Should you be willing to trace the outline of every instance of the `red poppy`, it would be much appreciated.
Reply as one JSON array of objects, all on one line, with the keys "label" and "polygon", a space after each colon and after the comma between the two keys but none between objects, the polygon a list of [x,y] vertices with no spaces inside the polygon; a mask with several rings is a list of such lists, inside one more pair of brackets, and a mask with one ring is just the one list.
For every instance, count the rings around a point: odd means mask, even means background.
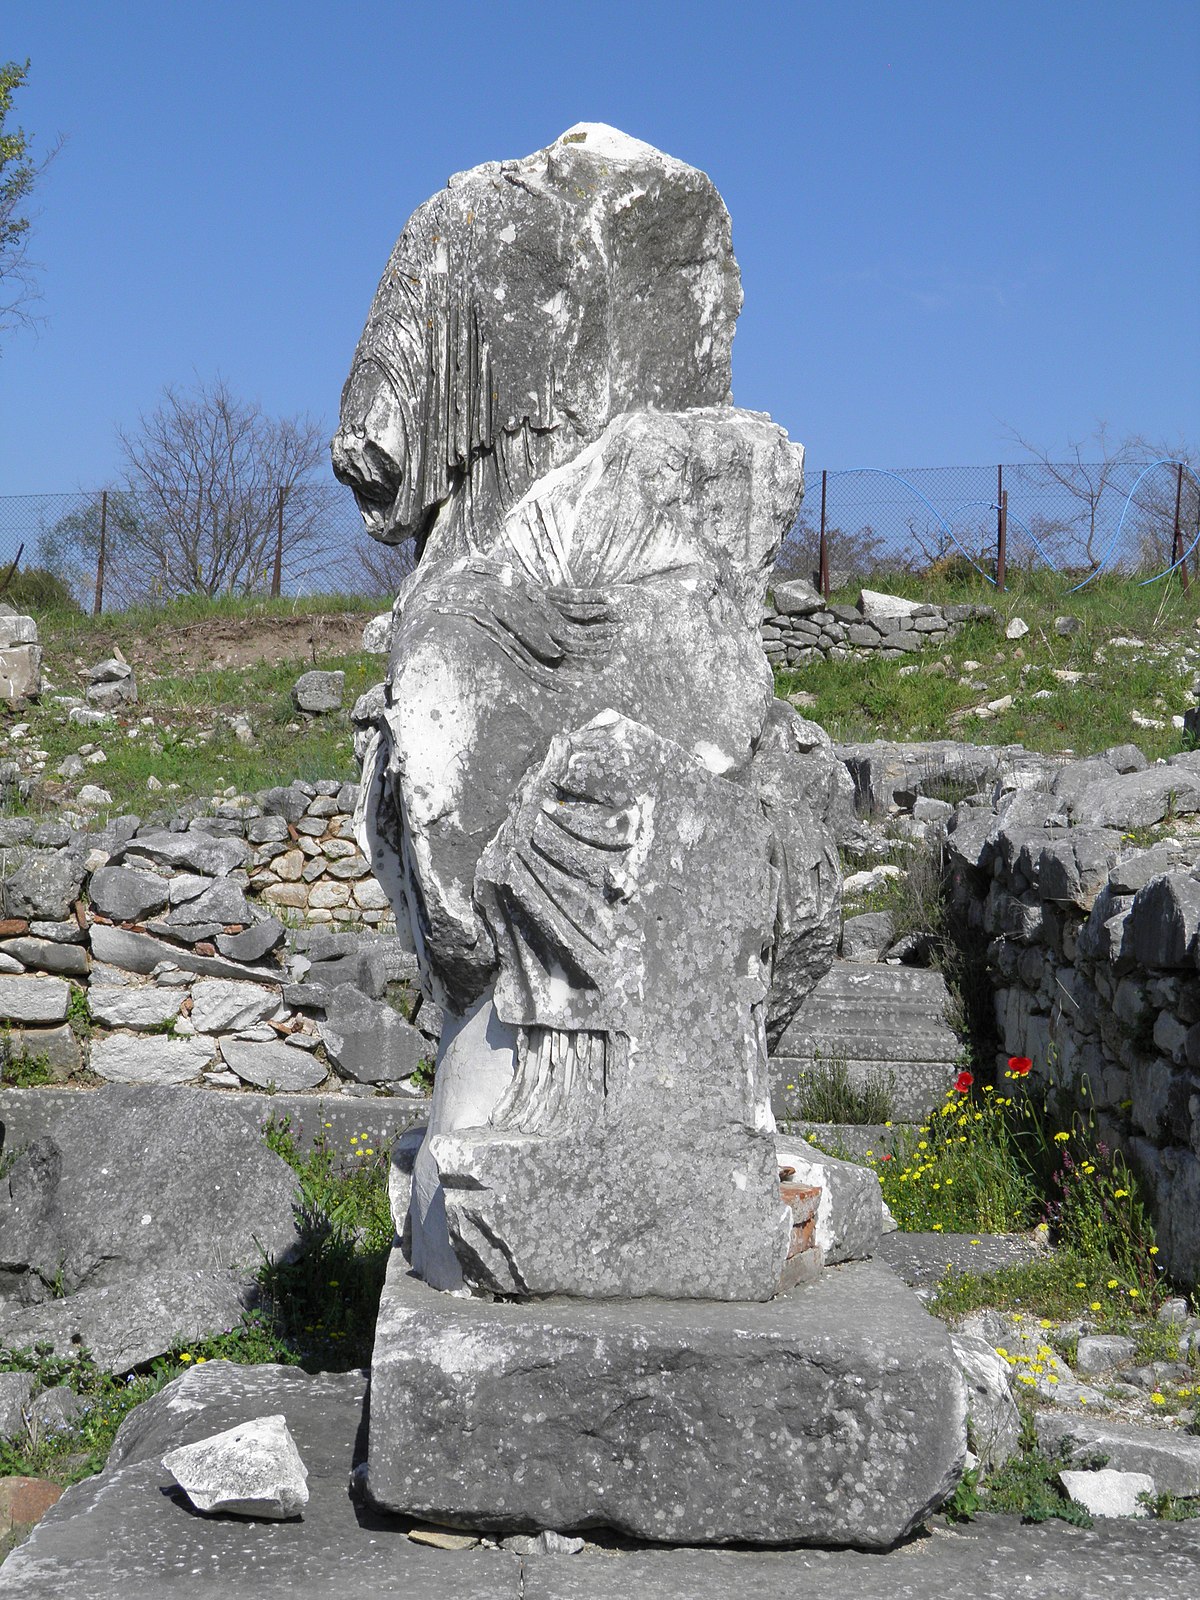
[{"label": "red poppy", "polygon": [[1009,1069],[1016,1077],[1026,1077],[1030,1072],[1033,1064],[1031,1059],[1023,1056],[1009,1057],[1008,1063]]},{"label": "red poppy", "polygon": [[882,1157],[882,1161],[888,1161],[893,1159],[893,1155],[889,1153],[885,1153]]},{"label": "red poppy", "polygon": [[966,1093],[974,1082],[974,1076],[969,1072],[964,1070],[959,1073],[954,1086],[959,1093]]}]

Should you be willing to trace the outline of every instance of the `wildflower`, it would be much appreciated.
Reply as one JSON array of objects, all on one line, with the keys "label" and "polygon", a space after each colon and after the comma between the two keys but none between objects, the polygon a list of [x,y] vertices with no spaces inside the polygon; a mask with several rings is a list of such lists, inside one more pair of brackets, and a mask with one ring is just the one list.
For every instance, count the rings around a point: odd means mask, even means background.
[{"label": "wildflower", "polygon": [[957,1092],[964,1093],[969,1089],[974,1082],[973,1074],[964,1070],[959,1073],[956,1079],[954,1087]]},{"label": "wildflower", "polygon": [[190,1363],[193,1359],[189,1352],[180,1354],[179,1360],[183,1363]]},{"label": "wildflower", "polygon": [[891,1153],[886,1153],[880,1158],[884,1161],[890,1161],[894,1158]]},{"label": "wildflower", "polygon": [[1054,1135],[1054,1142],[1061,1143],[1067,1142],[1070,1136],[1068,1132],[1064,1131],[1060,1131]]},{"label": "wildflower", "polygon": [[1119,1188],[1114,1191],[1114,1198],[1118,1199],[1127,1197],[1129,1193],[1128,1189]]},{"label": "wildflower", "polygon": [[1156,1391],[1151,1394],[1150,1398],[1153,1405],[1163,1405],[1165,1402],[1165,1398],[1160,1392]]},{"label": "wildflower", "polygon": [[1016,1077],[1024,1077],[1028,1075],[1033,1065],[1031,1058],[1019,1056],[1009,1057],[1008,1065],[1011,1073]]},{"label": "wildflower", "polygon": [[1130,1288],[1128,1292],[1131,1298],[1135,1298],[1139,1297],[1139,1290],[1136,1288]]},{"label": "wildflower", "polygon": [[1083,1281],[1076,1281],[1075,1286],[1078,1289],[1082,1289],[1086,1287],[1086,1283]]},{"label": "wildflower", "polygon": [[932,1225],[932,1231],[943,1231],[943,1223],[936,1223]]},{"label": "wildflower", "polygon": [[1040,1327],[1044,1329],[1049,1328],[1053,1325],[1051,1320],[1042,1318],[1039,1323]]},{"label": "wildflower", "polygon": [[973,1238],[968,1242],[974,1246],[980,1245],[981,1240],[977,1238]]},{"label": "wildflower", "polygon": [[1159,1252],[1159,1247],[1156,1245],[1150,1247],[1148,1253],[1152,1256],[1156,1256]]},{"label": "wildflower", "polygon": [[918,1150],[924,1150],[928,1149],[928,1145],[927,1141],[923,1140],[918,1143]]},{"label": "wildflower", "polygon": [[1119,1287],[1118,1279],[1111,1278],[1106,1282],[1106,1287],[1111,1290]]},{"label": "wildflower", "polygon": [[1085,1175],[1092,1175],[1095,1171],[1094,1165],[1089,1163],[1083,1163],[1081,1169]]},{"label": "wildflower", "polygon": [[373,1156],[374,1152],[373,1148],[368,1147],[364,1153],[368,1156]]},{"label": "wildflower", "polygon": [[1102,1308],[1100,1302],[1090,1302],[1089,1309],[1094,1312],[1099,1312]]},{"label": "wildflower", "polygon": [[983,1094],[991,1094],[995,1092],[993,1086],[987,1085],[983,1088]]}]

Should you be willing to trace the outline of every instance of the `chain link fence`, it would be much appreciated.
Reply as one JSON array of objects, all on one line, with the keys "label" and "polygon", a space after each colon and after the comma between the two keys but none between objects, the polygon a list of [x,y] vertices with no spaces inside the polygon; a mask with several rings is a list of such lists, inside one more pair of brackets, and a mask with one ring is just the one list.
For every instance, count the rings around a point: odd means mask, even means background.
[{"label": "chain link fence", "polygon": [[[823,552],[830,588],[861,579],[885,585],[887,573],[935,575],[973,568],[1000,582],[1049,567],[1080,584],[1103,570],[1144,582],[1173,575],[1200,580],[1200,480],[1187,463],[1164,461],[1135,463],[1029,463],[986,468],[857,469],[825,472],[809,469],[803,511],[779,551],[778,576],[819,577]],[[292,597],[314,595],[392,596],[413,564],[412,544],[384,547],[367,536],[351,495],[337,484],[303,484],[288,491],[197,511],[190,499],[177,504],[117,489],[94,493],[0,496],[0,580],[18,557],[20,570],[43,569],[62,581],[84,610],[115,610],[189,594]]]},{"label": "chain link fence", "polygon": [[886,573],[935,574],[972,567],[995,580],[1047,567],[1080,584],[1103,570],[1150,582],[1173,571],[1186,578],[1195,572],[1200,530],[1200,480],[1186,463],[1165,460],[1137,463],[1029,463],[978,468],[858,469],[807,473],[807,493],[799,519],[784,542],[776,567],[782,575],[812,577],[819,573],[824,546],[832,588],[857,579],[881,580]]}]

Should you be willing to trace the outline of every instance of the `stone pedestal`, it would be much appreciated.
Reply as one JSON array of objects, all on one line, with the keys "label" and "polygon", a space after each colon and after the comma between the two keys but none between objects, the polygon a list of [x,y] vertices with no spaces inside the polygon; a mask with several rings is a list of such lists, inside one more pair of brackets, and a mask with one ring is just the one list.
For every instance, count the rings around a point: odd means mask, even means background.
[{"label": "stone pedestal", "polygon": [[947,1332],[883,1264],[864,1262],[834,1268],[767,1303],[653,1300],[497,1302],[440,1294],[413,1277],[397,1249],[382,1297],[371,1379],[368,1493],[381,1508],[481,1531],[570,1530],[606,1525],[638,1538],[683,1543],[795,1543],[885,1548],[903,1536],[949,1492],[961,1471],[965,1442],[965,1396]]}]

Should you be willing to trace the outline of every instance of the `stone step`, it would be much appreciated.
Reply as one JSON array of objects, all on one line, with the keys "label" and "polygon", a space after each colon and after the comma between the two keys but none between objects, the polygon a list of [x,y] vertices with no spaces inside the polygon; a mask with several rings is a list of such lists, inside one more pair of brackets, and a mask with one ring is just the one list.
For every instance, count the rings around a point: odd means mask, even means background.
[{"label": "stone step", "polygon": [[837,961],[826,976],[821,979],[783,1034],[771,1063],[773,1106],[778,1121],[802,1118],[804,1099],[803,1078],[816,1062],[845,1064],[851,1084],[861,1088],[872,1074],[895,1080],[891,1106],[892,1120],[919,1120],[940,1104],[959,1069],[960,1041],[946,1019],[951,1000],[943,976],[933,969]]}]

